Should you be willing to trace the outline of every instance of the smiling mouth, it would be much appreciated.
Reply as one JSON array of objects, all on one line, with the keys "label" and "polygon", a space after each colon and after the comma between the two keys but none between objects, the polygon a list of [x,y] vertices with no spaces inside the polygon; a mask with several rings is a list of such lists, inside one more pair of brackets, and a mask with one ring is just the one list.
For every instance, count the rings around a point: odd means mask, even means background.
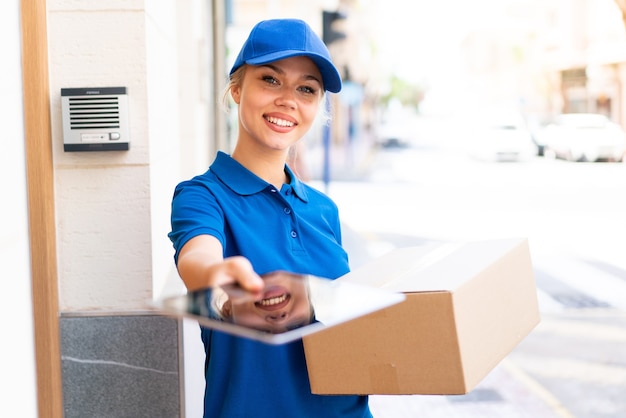
[{"label": "smiling mouth", "polygon": [[283,302],[287,299],[287,294],[284,294],[277,297],[267,298],[268,299],[263,299],[257,303],[263,306],[271,306],[279,304]]},{"label": "smiling mouth", "polygon": [[283,294],[262,299],[259,301],[255,302],[255,305],[262,309],[267,310],[274,310],[279,309],[285,306],[288,302],[290,298],[290,293],[283,293]]},{"label": "smiling mouth", "polygon": [[269,122],[278,126],[283,127],[291,127],[295,125],[295,123],[290,121],[274,117],[270,117],[266,116],[265,119]]}]

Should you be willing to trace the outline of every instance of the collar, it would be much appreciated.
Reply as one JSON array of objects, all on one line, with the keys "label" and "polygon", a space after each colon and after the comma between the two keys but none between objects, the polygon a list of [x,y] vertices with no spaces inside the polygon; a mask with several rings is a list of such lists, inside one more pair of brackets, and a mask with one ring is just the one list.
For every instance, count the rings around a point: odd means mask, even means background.
[{"label": "collar", "polygon": [[[216,157],[210,168],[210,169],[218,178],[232,190],[241,195],[250,195],[261,192],[269,187],[273,187],[267,182],[259,177],[235,160],[229,155],[219,150]],[[304,202],[308,202],[308,197],[303,183],[297,178],[289,167],[285,164],[285,170],[291,180],[289,185],[293,190],[295,195]]]}]

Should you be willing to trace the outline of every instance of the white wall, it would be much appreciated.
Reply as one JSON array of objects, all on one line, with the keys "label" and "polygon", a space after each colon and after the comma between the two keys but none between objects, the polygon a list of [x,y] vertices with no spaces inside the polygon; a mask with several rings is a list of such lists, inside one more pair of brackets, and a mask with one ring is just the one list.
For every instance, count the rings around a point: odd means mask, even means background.
[{"label": "white wall", "polygon": [[37,410],[30,267],[29,252],[23,114],[20,43],[20,17],[18,0],[0,1],[0,55],[2,59],[0,70],[0,121],[3,131],[2,138],[3,148],[0,154],[0,185],[2,192],[0,240],[0,265],[2,269],[2,302],[0,306],[0,328],[3,334],[0,354],[0,416],[37,417]]},{"label": "white wall", "polygon": [[[60,307],[61,311],[104,310],[141,310],[153,295],[153,288],[159,288],[172,273],[171,245],[166,236],[169,229],[169,205],[178,165],[177,150],[178,123],[176,61],[176,9],[174,0],[148,1],[50,0],[48,4],[51,108],[57,220],[57,245],[59,264],[59,283]],[[130,151],[64,152],[60,100],[60,89],[68,87],[102,87],[123,85],[128,90],[130,127]]]},{"label": "white wall", "polygon": [[[170,209],[172,194],[179,177],[181,139],[179,118],[180,112],[177,42],[177,10],[179,6],[175,0],[146,0],[146,48],[148,135],[150,147],[149,169],[150,185],[151,245],[153,280],[152,284],[156,297],[169,280],[177,278],[173,262],[173,249],[167,235],[170,229]],[[187,0],[180,3],[186,4]]]}]

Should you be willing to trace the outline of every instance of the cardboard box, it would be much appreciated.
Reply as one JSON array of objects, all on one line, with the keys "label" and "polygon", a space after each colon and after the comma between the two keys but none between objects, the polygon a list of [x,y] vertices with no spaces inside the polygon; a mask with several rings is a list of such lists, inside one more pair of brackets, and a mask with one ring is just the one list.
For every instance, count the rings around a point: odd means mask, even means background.
[{"label": "cardboard box", "polygon": [[338,279],[368,284],[405,293],[407,297],[404,302],[303,338],[312,392],[316,394],[467,394],[540,322],[535,282],[527,239],[506,239],[402,248],[394,250]]}]

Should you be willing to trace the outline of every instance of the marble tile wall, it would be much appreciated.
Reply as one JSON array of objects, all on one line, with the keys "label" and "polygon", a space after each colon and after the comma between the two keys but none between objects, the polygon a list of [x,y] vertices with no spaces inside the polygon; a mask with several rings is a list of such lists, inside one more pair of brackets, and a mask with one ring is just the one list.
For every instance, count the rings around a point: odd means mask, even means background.
[{"label": "marble tile wall", "polygon": [[184,417],[182,397],[181,325],[178,320],[157,315],[123,314],[112,315],[62,314],[60,320],[60,330],[62,361],[63,399],[65,418],[123,418],[167,418]]}]

